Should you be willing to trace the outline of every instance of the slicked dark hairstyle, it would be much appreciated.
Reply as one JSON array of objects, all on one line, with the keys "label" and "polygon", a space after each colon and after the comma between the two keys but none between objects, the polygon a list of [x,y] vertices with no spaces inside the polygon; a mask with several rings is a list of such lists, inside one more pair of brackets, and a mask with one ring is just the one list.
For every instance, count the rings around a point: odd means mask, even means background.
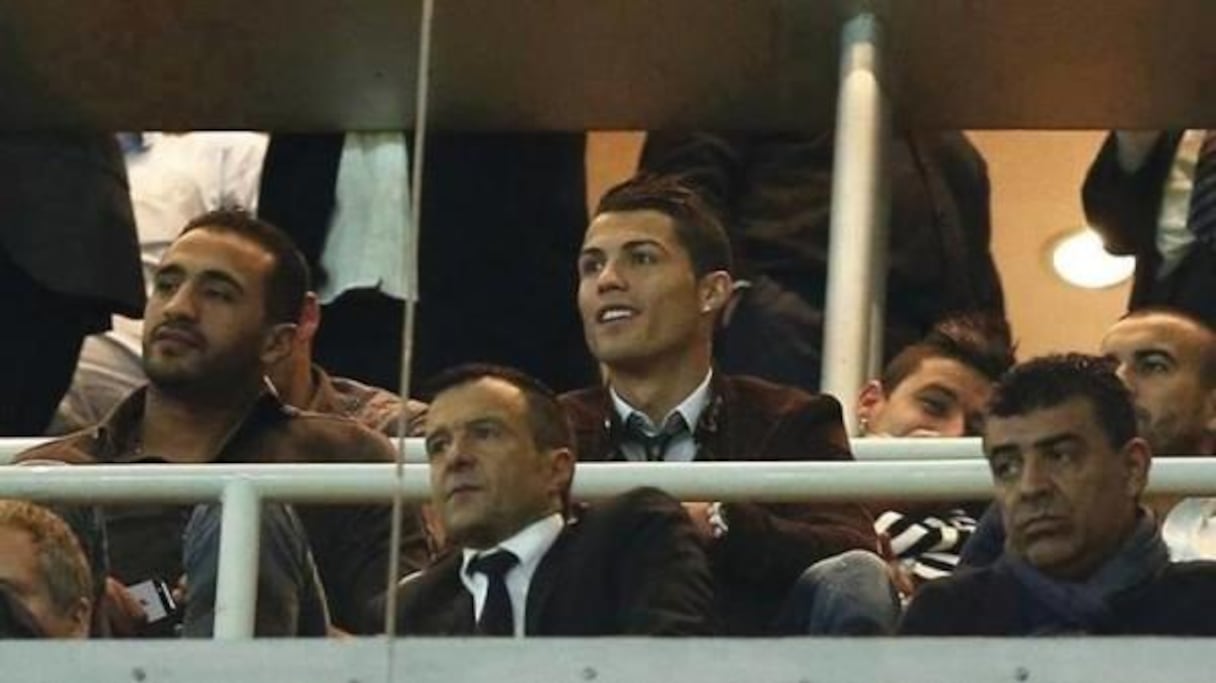
[{"label": "slicked dark hairstyle", "polygon": [[664,214],[674,222],[676,238],[689,255],[695,275],[698,279],[713,271],[731,272],[733,266],[730,242],[725,230],[714,212],[699,194],[679,181],[675,176],[643,173],[612,187],[602,196],[594,212],[597,216],[604,213],[651,210]]},{"label": "slicked dark hairstyle", "polygon": [[1113,448],[1119,449],[1138,434],[1132,398],[1128,390],[1116,375],[1116,364],[1108,358],[1078,353],[1070,353],[1036,358],[1016,366],[1004,375],[996,384],[989,406],[988,415],[998,417],[1020,416],[1036,410],[1052,408],[1074,398],[1082,398],[1088,400],[1103,432]]},{"label": "slicked dark hairstyle", "polygon": [[265,310],[268,319],[272,324],[283,323],[294,323],[298,321],[306,294],[311,287],[309,268],[304,258],[288,235],[269,222],[259,219],[246,210],[237,208],[221,208],[195,217],[182,229],[182,235],[197,229],[203,229],[219,233],[234,234],[256,244],[273,257],[273,264],[266,280]]},{"label": "slicked dark hairstyle", "polygon": [[963,313],[950,316],[938,322],[924,339],[901,350],[886,366],[881,377],[884,392],[889,395],[908,377],[916,372],[924,361],[934,358],[950,359],[974,370],[994,383],[1015,363],[1015,349],[1008,324],[1003,317],[987,313]]},{"label": "slicked dark hairstyle", "polygon": [[460,365],[443,371],[426,383],[425,394],[431,399],[449,389],[487,378],[501,380],[519,389],[525,397],[530,428],[535,445],[542,450],[561,448],[574,449],[573,432],[566,414],[555,392],[543,383],[521,371],[512,368],[490,364],[475,363]]},{"label": "slicked dark hairstyle", "polygon": [[1190,324],[1194,326],[1206,335],[1207,343],[1204,349],[1200,370],[1200,376],[1203,386],[1208,389],[1216,387],[1216,328],[1207,320],[1198,317],[1186,310],[1165,306],[1146,306],[1131,311],[1122,316],[1121,320],[1141,318],[1153,315],[1163,315],[1173,317]]}]

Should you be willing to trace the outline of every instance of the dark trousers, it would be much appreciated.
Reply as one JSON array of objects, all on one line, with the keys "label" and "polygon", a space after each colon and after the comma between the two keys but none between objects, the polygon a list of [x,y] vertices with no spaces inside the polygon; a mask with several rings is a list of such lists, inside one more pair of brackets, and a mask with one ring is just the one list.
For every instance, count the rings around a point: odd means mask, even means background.
[{"label": "dark trousers", "polygon": [[0,252],[0,317],[4,322],[4,331],[0,336],[0,437],[35,436],[43,434],[70,383],[84,337],[91,332],[108,326],[108,317],[97,312],[87,304],[45,289]]}]

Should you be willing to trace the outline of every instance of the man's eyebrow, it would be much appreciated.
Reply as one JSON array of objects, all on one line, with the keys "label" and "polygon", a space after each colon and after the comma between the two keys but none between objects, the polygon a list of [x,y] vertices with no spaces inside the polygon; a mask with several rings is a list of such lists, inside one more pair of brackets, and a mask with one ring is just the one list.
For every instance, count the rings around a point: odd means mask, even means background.
[{"label": "man's eyebrow", "polygon": [[959,397],[958,393],[952,388],[943,384],[935,382],[932,382],[921,387],[919,391],[937,391],[945,394],[953,400],[958,401]]},{"label": "man's eyebrow", "polygon": [[665,245],[658,240],[651,238],[645,238],[643,239],[639,239],[627,241],[622,245],[622,249],[626,250],[649,246],[657,247],[662,250],[666,251]]},{"label": "man's eyebrow", "polygon": [[1035,440],[1034,445],[1036,449],[1044,449],[1072,442],[1081,442],[1081,437],[1073,432],[1064,432],[1049,435],[1045,437]]},{"label": "man's eyebrow", "polygon": [[209,269],[202,271],[199,276],[204,282],[213,283],[218,282],[226,284],[233,287],[243,294],[245,290],[243,284],[227,272],[216,269]]}]

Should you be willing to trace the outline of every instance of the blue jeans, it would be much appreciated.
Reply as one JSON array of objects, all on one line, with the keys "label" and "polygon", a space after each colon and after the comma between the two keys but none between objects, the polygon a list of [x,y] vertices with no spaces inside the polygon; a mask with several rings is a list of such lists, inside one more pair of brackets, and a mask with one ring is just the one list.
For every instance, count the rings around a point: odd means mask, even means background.
[{"label": "blue jeans", "polygon": [[[255,635],[273,637],[308,636],[325,636],[329,621],[325,597],[304,529],[292,506],[267,502],[263,505],[261,518]],[[195,507],[184,531],[183,566],[187,581],[185,612],[183,616],[182,634],[186,637],[211,637],[213,630],[221,519],[221,507],[217,503]]]},{"label": "blue jeans", "polygon": [[795,583],[778,624],[780,632],[792,634],[827,635],[889,635],[894,633],[901,614],[901,605],[898,592],[890,579],[887,563],[874,553],[862,550],[852,550],[820,561],[808,568]]}]

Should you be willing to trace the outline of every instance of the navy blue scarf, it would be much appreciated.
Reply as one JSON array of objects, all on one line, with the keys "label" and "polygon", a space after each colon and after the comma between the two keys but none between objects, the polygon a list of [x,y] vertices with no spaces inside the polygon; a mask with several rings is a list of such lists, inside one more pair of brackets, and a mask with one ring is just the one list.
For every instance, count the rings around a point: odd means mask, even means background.
[{"label": "navy blue scarf", "polygon": [[1021,559],[1005,552],[999,564],[1021,584],[1023,594],[1035,602],[1027,612],[1050,616],[1045,620],[1031,624],[1031,633],[1038,634],[1078,632],[1082,633],[1109,632],[1114,626],[1114,615],[1110,606],[1111,598],[1153,579],[1161,573],[1170,562],[1168,550],[1151,515],[1141,513],[1133,532],[1117,553],[1087,579],[1079,582],[1063,581],[1047,576]]}]

